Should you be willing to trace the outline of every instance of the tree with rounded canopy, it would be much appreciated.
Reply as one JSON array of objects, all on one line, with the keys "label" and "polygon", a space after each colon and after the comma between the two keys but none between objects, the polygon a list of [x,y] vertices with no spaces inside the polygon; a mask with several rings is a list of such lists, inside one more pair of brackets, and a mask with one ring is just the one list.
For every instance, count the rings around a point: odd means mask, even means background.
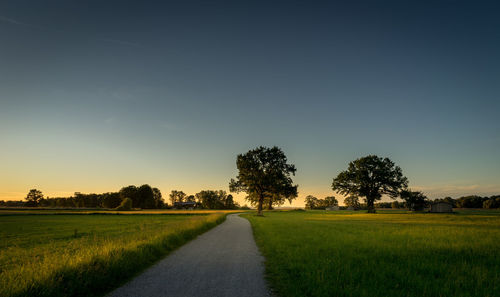
[{"label": "tree with rounded canopy", "polygon": [[36,189],[31,189],[25,198],[27,206],[37,206],[38,204],[43,198],[44,197],[41,191]]},{"label": "tree with rounded canopy", "polygon": [[405,202],[407,208],[411,211],[416,211],[423,210],[428,202],[426,197],[422,192],[418,191],[411,191],[411,189],[405,189],[400,192],[400,196]]},{"label": "tree with rounded canopy", "polygon": [[325,203],[325,207],[334,206],[338,206],[338,200],[333,196],[328,196],[324,198]]},{"label": "tree with rounded canopy", "polygon": [[407,178],[403,176],[401,168],[397,166],[388,158],[382,158],[375,155],[370,155],[350,162],[347,170],[341,172],[337,177],[333,179],[332,189],[337,192],[344,195],[354,195],[364,197],[368,208],[369,213],[375,213],[374,202],[381,199],[382,195],[388,195],[392,198],[398,197],[401,190],[407,188],[408,182]]},{"label": "tree with rounded canopy", "polygon": [[308,209],[313,209],[317,208],[319,201],[320,200],[316,197],[312,195],[309,195],[305,197],[305,208]]},{"label": "tree with rounded canopy", "polygon": [[170,194],[169,193],[169,197],[173,206],[175,202],[184,202],[185,199],[187,195],[182,191],[172,190]]},{"label": "tree with rounded canopy", "polygon": [[359,209],[361,205],[360,206],[359,198],[356,196],[352,195],[347,197],[344,199],[344,205],[348,207],[352,207],[355,209]]},{"label": "tree with rounded canopy", "polygon": [[262,215],[263,205],[266,198],[271,199],[270,205],[277,203],[282,199],[288,199],[290,202],[297,197],[297,190],[298,186],[293,184],[291,177],[296,171],[295,165],[287,163],[287,158],[281,149],[275,146],[271,148],[261,146],[244,154],[238,154],[236,164],[239,172],[236,178],[230,180],[229,187],[231,192],[247,192],[246,199],[252,203],[257,204],[258,215]]}]

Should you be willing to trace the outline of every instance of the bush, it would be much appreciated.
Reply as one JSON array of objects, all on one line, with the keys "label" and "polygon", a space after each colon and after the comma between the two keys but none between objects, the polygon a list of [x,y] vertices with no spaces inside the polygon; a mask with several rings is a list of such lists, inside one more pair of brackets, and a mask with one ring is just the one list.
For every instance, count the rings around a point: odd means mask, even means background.
[{"label": "bush", "polygon": [[126,198],[122,200],[121,204],[117,207],[116,206],[115,210],[122,211],[127,211],[132,209],[132,200],[130,198]]},{"label": "bush", "polygon": [[499,208],[500,206],[500,198],[494,199],[495,198],[491,198],[489,199],[484,201],[483,204],[483,208],[490,209]]}]

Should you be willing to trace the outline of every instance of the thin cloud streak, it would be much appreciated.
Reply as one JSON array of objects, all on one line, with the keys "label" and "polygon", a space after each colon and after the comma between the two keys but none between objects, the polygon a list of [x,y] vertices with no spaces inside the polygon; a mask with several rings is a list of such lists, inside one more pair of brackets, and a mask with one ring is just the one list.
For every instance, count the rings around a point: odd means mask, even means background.
[{"label": "thin cloud streak", "polygon": [[14,19],[8,18],[4,16],[0,16],[0,22],[2,22],[16,25],[27,26],[31,26],[31,25],[18,21]]}]

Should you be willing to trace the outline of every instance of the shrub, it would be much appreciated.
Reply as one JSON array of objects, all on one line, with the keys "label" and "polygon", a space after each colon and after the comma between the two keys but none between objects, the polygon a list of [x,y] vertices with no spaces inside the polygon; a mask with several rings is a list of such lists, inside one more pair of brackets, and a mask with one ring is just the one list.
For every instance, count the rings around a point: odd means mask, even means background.
[{"label": "shrub", "polygon": [[500,200],[499,198],[495,199],[491,198],[489,199],[484,201],[483,204],[483,208],[490,209],[499,208],[500,206]]},{"label": "shrub", "polygon": [[131,210],[132,208],[132,200],[130,198],[126,198],[122,200],[121,204],[117,207],[115,209],[120,211],[124,211]]}]

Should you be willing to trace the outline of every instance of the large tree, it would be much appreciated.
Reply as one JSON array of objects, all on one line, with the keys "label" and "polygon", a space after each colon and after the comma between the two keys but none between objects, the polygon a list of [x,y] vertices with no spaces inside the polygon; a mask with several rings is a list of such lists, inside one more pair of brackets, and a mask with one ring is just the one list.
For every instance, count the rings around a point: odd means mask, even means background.
[{"label": "large tree", "polygon": [[152,188],[148,184],[144,184],[138,188],[138,195],[139,199],[138,203],[138,207],[144,209],[152,209],[157,207],[157,202],[155,199],[155,194]]},{"label": "large tree", "polygon": [[295,165],[287,163],[287,158],[281,149],[275,146],[271,148],[261,146],[253,150],[248,151],[247,153],[238,155],[236,164],[239,172],[236,179],[231,179],[229,186],[231,192],[247,192],[246,199],[252,203],[257,204],[258,215],[262,215],[263,204],[266,199],[270,199],[270,206],[276,203],[280,203],[281,199],[288,199],[290,202],[297,197],[297,185],[293,185],[291,177],[296,171]]},{"label": "large tree", "polygon": [[355,209],[359,209],[361,205],[360,204],[358,196],[352,195],[347,197],[344,200],[344,205],[347,207],[351,207]]},{"label": "large tree", "polygon": [[213,190],[203,190],[195,195],[196,198],[198,203],[202,208],[209,209],[224,209],[227,197],[227,195],[226,191],[220,190],[217,191]]},{"label": "large tree", "polygon": [[27,201],[26,205],[29,206],[37,206],[38,204],[43,198],[44,197],[41,191],[36,189],[31,189],[25,198],[26,202]]},{"label": "large tree", "polygon": [[182,191],[172,190],[170,194],[169,193],[169,197],[173,206],[175,202],[184,202],[185,199],[187,195]]},{"label": "large tree", "polygon": [[416,211],[423,210],[427,204],[428,202],[427,198],[422,192],[418,191],[412,191],[409,189],[405,189],[401,191],[400,196],[405,202],[407,208],[411,211]]},{"label": "large tree", "polygon": [[344,195],[354,195],[364,197],[368,208],[368,212],[375,212],[374,202],[381,199],[382,195],[388,195],[393,198],[398,197],[401,190],[407,188],[408,182],[407,178],[403,176],[401,168],[397,166],[388,158],[382,158],[375,155],[370,155],[350,162],[347,170],[341,172],[337,177],[333,179],[332,189],[337,192]]},{"label": "large tree", "polygon": [[315,209],[317,208],[319,203],[319,199],[316,197],[312,195],[309,195],[305,197],[305,208],[308,209]]},{"label": "large tree", "polygon": [[156,187],[152,189],[154,197],[155,203],[155,207],[158,208],[163,208],[165,204],[165,203],[162,196],[161,191],[157,188]]}]

